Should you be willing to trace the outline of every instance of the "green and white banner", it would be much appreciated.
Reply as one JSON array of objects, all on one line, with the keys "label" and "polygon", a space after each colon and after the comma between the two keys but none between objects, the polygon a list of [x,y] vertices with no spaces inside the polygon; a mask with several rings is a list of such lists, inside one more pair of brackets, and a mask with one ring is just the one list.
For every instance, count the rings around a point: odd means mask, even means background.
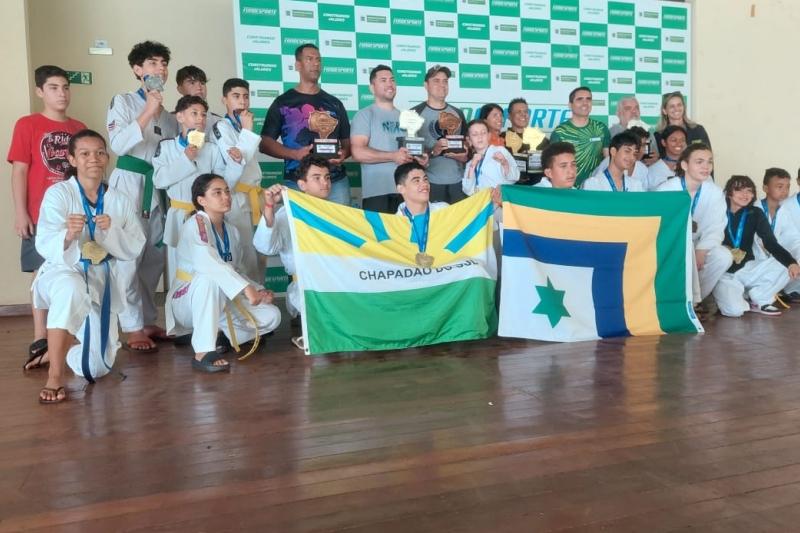
[{"label": "green and white banner", "polygon": [[586,85],[594,90],[594,117],[613,125],[616,100],[634,93],[640,101],[643,121],[656,126],[661,94],[677,90],[690,92],[690,5],[652,0],[616,1],[594,0],[341,0],[319,1],[279,0],[233,0],[239,75],[251,82],[252,104],[262,119],[273,98],[296,83],[293,52],[301,43],[312,42],[319,46],[323,60],[322,84],[325,90],[339,97],[351,114],[373,101],[367,83],[369,71],[380,62],[393,67],[398,84],[397,106],[404,109],[425,99],[424,72],[434,63],[452,68],[449,102],[463,109],[467,119],[473,118],[484,103],[495,102],[505,108],[509,100],[520,95],[529,101],[533,125],[549,131],[568,118],[567,95],[575,86]]}]

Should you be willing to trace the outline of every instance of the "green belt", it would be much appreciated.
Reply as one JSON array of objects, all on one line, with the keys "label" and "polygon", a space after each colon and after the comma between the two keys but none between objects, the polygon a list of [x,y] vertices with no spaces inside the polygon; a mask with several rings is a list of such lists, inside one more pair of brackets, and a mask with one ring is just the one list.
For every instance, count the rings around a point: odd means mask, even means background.
[{"label": "green belt", "polygon": [[151,212],[153,191],[154,187],[153,180],[154,168],[151,164],[144,160],[130,155],[122,155],[117,160],[116,168],[144,175],[145,181],[142,201],[141,214],[142,218],[149,218]]}]

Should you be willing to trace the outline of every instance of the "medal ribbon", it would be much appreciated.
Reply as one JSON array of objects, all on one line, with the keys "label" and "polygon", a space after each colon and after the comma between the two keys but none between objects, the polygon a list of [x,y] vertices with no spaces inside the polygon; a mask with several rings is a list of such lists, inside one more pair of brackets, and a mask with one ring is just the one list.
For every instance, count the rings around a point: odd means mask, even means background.
[{"label": "medal ribbon", "polygon": [[238,114],[234,113],[234,116],[235,120],[234,120],[229,116],[231,115],[226,114],[226,118],[231,124],[234,127],[235,131],[239,132],[242,130],[241,121],[241,120]]},{"label": "medal ribbon", "polygon": [[[694,215],[695,210],[697,206],[702,189],[702,182],[696,191],[693,200],[692,198],[691,210],[691,214]],[[686,180],[684,176],[680,178],[683,190],[688,193],[688,190],[686,184]]]},{"label": "medal ribbon", "polygon": [[[616,185],[608,169],[604,170],[604,174],[613,192],[618,192]],[[622,182],[622,187],[623,193],[627,191],[624,172],[623,171]]]},{"label": "medal ribbon", "polygon": [[[426,251],[428,238],[430,217],[430,207],[426,208],[425,213],[420,216],[415,218],[410,212],[407,207],[403,206],[403,212],[410,222],[412,229],[412,236],[416,239],[420,253],[425,253]],[[422,221],[422,227],[421,231],[418,231],[418,226],[415,219],[418,218]]]},{"label": "medal ribbon", "polygon": [[733,222],[734,214],[729,211],[727,213],[728,218],[727,233],[733,245],[734,249],[739,249],[742,241],[745,224],[748,216],[748,212],[747,208],[744,208],[738,225],[736,231],[736,236],[734,237],[732,226]]},{"label": "medal ribbon", "polygon": [[146,96],[144,91],[143,88],[139,88],[136,92],[142,99],[146,101]]},{"label": "medal ribbon", "polygon": [[215,239],[216,247],[221,258],[226,262],[232,262],[232,256],[228,232],[223,221],[222,228],[223,226],[223,238],[221,242],[218,234],[213,223],[211,224],[212,230],[214,234]]},{"label": "medal ribbon", "polygon": [[86,224],[89,230],[90,238],[91,240],[95,240],[95,231],[96,225],[95,216],[103,214],[104,204],[104,196],[105,188],[102,183],[98,190],[98,196],[94,213],[92,213],[90,203],[76,175],[75,180],[78,186],[82,202],[83,209],[86,216]]},{"label": "medal ribbon", "polygon": [[476,166],[474,171],[475,173],[475,178],[476,182],[475,183],[476,188],[478,187],[481,170],[484,162],[486,158],[486,154],[484,154],[484,155]]},{"label": "medal ribbon", "polygon": [[187,130],[187,135],[185,138],[184,136],[179,134],[178,138],[177,139],[178,143],[182,148],[186,148],[188,145],[188,133],[194,130],[189,130],[188,132]]},{"label": "medal ribbon", "polygon": [[774,234],[777,217],[778,212],[780,208],[780,205],[776,210],[774,218],[770,218],[770,216],[767,199],[761,200],[761,204],[767,218],[770,223],[771,228]]}]

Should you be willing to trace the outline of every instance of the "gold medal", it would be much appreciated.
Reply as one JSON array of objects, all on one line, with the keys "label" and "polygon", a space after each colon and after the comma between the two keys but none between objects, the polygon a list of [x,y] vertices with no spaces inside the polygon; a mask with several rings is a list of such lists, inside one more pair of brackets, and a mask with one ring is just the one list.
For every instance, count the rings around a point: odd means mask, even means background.
[{"label": "gold medal", "polygon": [[91,240],[84,243],[81,248],[81,257],[88,260],[94,265],[98,265],[108,256],[108,252],[94,240]]},{"label": "gold medal", "polygon": [[739,264],[744,260],[746,256],[746,252],[743,250],[738,248],[734,248],[730,250],[732,255],[734,263],[738,265]]},{"label": "gold medal", "polygon": [[415,260],[417,265],[423,268],[431,268],[434,262],[434,257],[424,252],[416,253]]}]

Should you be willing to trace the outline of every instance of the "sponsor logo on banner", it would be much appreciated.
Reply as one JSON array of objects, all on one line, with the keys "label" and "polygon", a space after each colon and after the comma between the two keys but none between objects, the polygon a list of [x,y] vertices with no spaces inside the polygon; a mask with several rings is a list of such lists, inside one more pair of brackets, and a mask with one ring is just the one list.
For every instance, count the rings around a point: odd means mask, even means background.
[{"label": "sponsor logo on banner", "polygon": [[636,63],[635,60],[635,52],[633,49],[617,48],[608,48],[608,66],[609,70],[625,70],[634,71]]},{"label": "sponsor logo on banner", "polygon": [[398,86],[405,86],[422,87],[424,82],[424,78],[426,71],[426,66],[424,62],[394,61],[392,66],[395,78]]},{"label": "sponsor logo on banner", "polygon": [[392,35],[409,35],[424,36],[425,32],[424,15],[422,11],[391,9],[391,29]]},{"label": "sponsor logo on banner", "polygon": [[636,72],[636,93],[661,94],[662,89],[661,82],[661,74],[658,72]]},{"label": "sponsor logo on banner", "polygon": [[682,7],[675,7],[664,5],[662,7],[662,27],[670,29],[679,29],[686,30],[688,27],[687,9]]},{"label": "sponsor logo on banner", "polygon": [[430,37],[426,39],[426,59],[428,62],[449,63],[458,63],[458,40],[451,38],[440,38]]},{"label": "sponsor logo on banner", "polygon": [[520,17],[520,0],[489,0],[490,15],[496,16]]},{"label": "sponsor logo on banner", "polygon": [[491,43],[491,60],[492,64],[501,65],[520,65],[520,44],[517,42],[493,41]]},{"label": "sponsor logo on banner", "polygon": [[611,24],[627,25],[632,26],[635,24],[635,6],[633,3],[621,2],[608,2],[608,23]]},{"label": "sponsor logo on banner", "polygon": [[425,0],[425,11],[430,11],[449,12],[453,13],[457,12],[457,6],[458,8],[457,0]]},{"label": "sponsor logo on banner", "polygon": [[303,44],[312,43],[319,46],[319,33],[315,30],[308,30],[289,28],[281,28],[281,53],[285,55],[294,55],[296,48]]},{"label": "sponsor logo on banner", "polygon": [[318,6],[319,30],[331,30],[336,31],[351,32],[355,31],[355,18],[353,6],[319,3]]},{"label": "sponsor logo on banner", "polygon": [[551,47],[551,58],[553,67],[568,68],[579,68],[579,46],[553,44]]},{"label": "sponsor logo on banner", "polygon": [[687,73],[687,54],[684,52],[680,52],[662,51],[662,68],[664,73]]},{"label": "sponsor logo on banner", "polygon": [[380,59],[391,60],[391,40],[390,35],[366,33],[360,33],[356,32],[356,54],[358,58]]},{"label": "sponsor logo on banner", "polygon": [[553,20],[558,20],[579,21],[579,0],[551,0],[550,15]]},{"label": "sponsor logo on banner", "polygon": [[552,86],[551,81],[551,69],[543,67],[522,67],[522,90],[550,91]]},{"label": "sponsor logo on banner", "polygon": [[660,50],[661,46],[661,31],[659,28],[637,27],[636,30],[636,49]]},{"label": "sponsor logo on banner", "polygon": [[274,54],[242,53],[242,60],[243,71],[245,79],[255,81],[281,81],[281,67],[282,61],[280,55]]},{"label": "sponsor logo on banner", "polygon": [[355,0],[355,6],[379,7],[388,8],[390,5],[390,0]]},{"label": "sponsor logo on banner", "polygon": [[[592,90],[593,93],[604,93],[608,92],[608,70],[600,70],[582,69],[580,74],[581,78],[580,85],[588,87]],[[594,98],[593,105],[598,106],[602,105]]]},{"label": "sponsor logo on banner", "polygon": [[461,64],[459,74],[459,85],[461,88],[484,89],[491,89],[491,78],[490,65]]},{"label": "sponsor logo on banner", "polygon": [[580,44],[583,46],[607,46],[608,39],[607,32],[607,26],[603,24],[580,23]]},{"label": "sponsor logo on banner", "polygon": [[521,40],[525,42],[550,43],[550,20],[530,19],[523,18],[521,21]]},{"label": "sponsor logo on banner", "polygon": [[323,59],[323,64],[321,78],[322,82],[330,84],[357,84],[356,65],[356,60],[349,58],[338,58],[331,57]]},{"label": "sponsor logo on banner", "polygon": [[459,38],[466,39],[478,39],[489,40],[489,18],[485,16],[475,15],[459,14],[458,18],[459,32]]},{"label": "sponsor logo on banner", "polygon": [[276,5],[269,6],[265,6],[261,0],[240,0],[240,23],[243,25],[267,26],[276,27],[280,26],[280,14]]}]

